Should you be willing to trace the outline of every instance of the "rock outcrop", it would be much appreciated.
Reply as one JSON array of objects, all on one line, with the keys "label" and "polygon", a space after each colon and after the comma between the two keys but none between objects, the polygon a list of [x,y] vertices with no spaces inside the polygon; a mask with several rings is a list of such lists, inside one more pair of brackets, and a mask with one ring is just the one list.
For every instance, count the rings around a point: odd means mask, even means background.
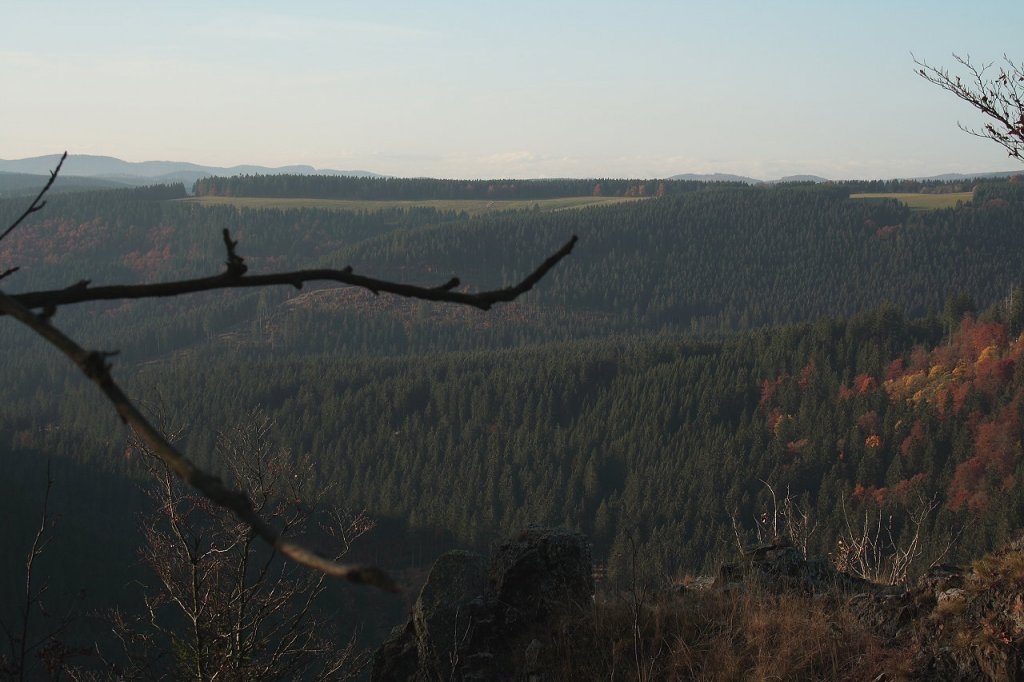
[{"label": "rock outcrop", "polygon": [[916,583],[910,591],[914,606],[913,634],[916,652],[912,667],[923,679],[962,680],[1024,680],[1024,535],[1005,547],[975,562],[970,572],[942,566],[930,572]]},{"label": "rock outcrop", "polygon": [[546,652],[554,652],[554,639],[585,626],[593,617],[593,584],[590,545],[582,535],[565,530],[531,527],[502,544],[488,559],[471,552],[450,552],[438,559],[420,593],[407,623],[395,629],[373,657],[372,681],[498,680],[555,679],[545,674]]},{"label": "rock outcrop", "polygon": [[894,677],[903,676],[910,679],[964,681],[973,680],[1024,680],[1024,536],[976,562],[971,570],[939,564],[908,585],[882,586],[840,572],[824,559],[805,559],[784,541],[748,549],[737,562],[724,565],[710,589],[733,589],[755,583],[778,595],[794,591],[834,599],[848,606],[901,666],[891,671]]},{"label": "rock outcrop", "polygon": [[[468,552],[450,552],[436,561],[406,624],[396,629],[374,656],[372,681],[501,680],[546,681],[566,678],[595,661],[602,678],[610,674],[599,665],[601,650],[614,660],[617,645],[664,651],[664,642],[737,625],[734,612],[725,607],[723,623],[713,621],[717,599],[727,606],[746,599],[775,610],[789,598],[836,615],[846,636],[863,644],[854,660],[871,655],[865,679],[976,680],[1024,680],[1024,536],[974,563],[970,570],[938,565],[909,585],[883,586],[838,572],[826,559],[807,559],[785,542],[749,548],[735,562],[724,566],[713,580],[699,581],[635,603],[610,597],[594,605],[590,548],[583,536],[564,530],[529,528],[499,547],[490,558]],[[661,627],[677,629],[662,640],[638,643],[633,637],[667,636],[657,630],[632,631],[641,620],[658,620],[651,614],[659,614]],[[757,632],[729,633],[730,647]],[[676,679],[679,671],[668,666],[663,679]],[[595,639],[595,623],[603,623],[602,640]],[[713,677],[716,667],[703,671]],[[604,615],[595,621],[595,609]]]},{"label": "rock outcrop", "polygon": [[837,570],[832,563],[823,557],[805,559],[799,550],[784,538],[776,542],[757,545],[744,549],[737,562],[722,565],[712,585],[715,589],[726,589],[743,585],[755,581],[762,587],[773,593],[791,592],[796,591],[806,594],[819,594],[839,591],[844,592],[869,591],[878,586]]}]

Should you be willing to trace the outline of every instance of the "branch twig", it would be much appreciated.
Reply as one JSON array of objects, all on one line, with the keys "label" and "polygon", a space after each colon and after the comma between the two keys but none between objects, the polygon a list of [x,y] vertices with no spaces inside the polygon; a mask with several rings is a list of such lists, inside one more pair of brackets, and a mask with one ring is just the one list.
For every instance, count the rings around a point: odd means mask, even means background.
[{"label": "branch twig", "polygon": [[[67,156],[67,151],[65,151],[62,156],[55,169],[50,172],[50,177],[48,181],[29,206],[0,236],[0,240],[4,239],[7,235],[15,229],[24,219],[33,213],[39,211],[46,205],[46,201],[41,199],[48,192],[56,179]],[[3,275],[10,274],[10,270]]]},{"label": "branch twig", "polygon": [[517,285],[501,289],[472,293],[453,291],[461,283],[457,277],[437,287],[427,287],[373,278],[355,274],[349,266],[343,269],[319,269],[257,275],[243,275],[247,268],[233,249],[236,244],[225,229],[225,243],[229,244],[227,272],[217,276],[151,284],[90,287],[90,281],[83,280],[67,288],[10,295],[21,305],[30,309],[47,309],[63,305],[102,300],[120,300],[165,297],[219,289],[290,285],[300,289],[306,281],[333,281],[363,288],[377,294],[383,292],[416,299],[466,305],[487,311],[496,303],[510,302],[531,289],[550,269],[571,252],[578,239],[574,236]]},{"label": "branch twig", "polygon": [[989,75],[995,63],[974,63],[969,55],[961,56],[954,53],[953,58],[966,71],[964,79],[944,68],[933,66],[912,56],[919,76],[947,91],[969,104],[993,121],[984,124],[980,130],[958,123],[958,128],[971,135],[991,140],[1004,147],[1010,156],[1019,160],[1024,160],[1024,63],[1017,64],[1004,54],[1002,64],[994,75]]},{"label": "branch twig", "polygon": [[[329,575],[391,591],[398,591],[397,585],[387,573],[377,567],[340,564],[283,538],[282,534],[262,519],[245,493],[230,489],[217,477],[205,472],[177,450],[141,413],[113,380],[107,358],[117,353],[85,350],[49,322],[57,306],[99,300],[118,300],[174,296],[208,290],[285,284],[300,288],[306,281],[334,281],[364,288],[376,294],[383,292],[424,300],[456,303],[487,310],[498,302],[510,302],[529,290],[572,250],[577,240],[575,235],[516,286],[472,294],[453,291],[461,284],[457,277],[432,288],[377,279],[354,274],[350,266],[340,270],[324,269],[246,276],[248,268],[235,250],[238,241],[231,239],[229,230],[223,229],[223,239],[227,251],[226,272],[210,277],[153,284],[114,286],[90,288],[88,279],[63,289],[8,295],[0,291],[0,316],[10,315],[30,328],[70,358],[104,393],[121,418],[170,470],[214,503],[235,513],[237,517],[284,556]],[[28,208],[0,237],[5,237],[27,216],[43,208],[42,198],[51,187],[67,155],[66,151],[46,184]],[[16,268],[0,274],[0,279],[12,273]],[[41,315],[31,311],[42,308]]]}]

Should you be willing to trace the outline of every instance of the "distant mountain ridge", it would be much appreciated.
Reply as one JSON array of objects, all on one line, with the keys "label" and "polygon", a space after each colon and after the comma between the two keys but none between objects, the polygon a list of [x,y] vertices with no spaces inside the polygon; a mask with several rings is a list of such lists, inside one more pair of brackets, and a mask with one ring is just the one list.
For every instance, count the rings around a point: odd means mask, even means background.
[{"label": "distant mountain ridge", "polygon": [[[106,187],[183,183],[189,192],[196,179],[213,176],[226,177],[242,175],[275,175],[282,174],[339,176],[381,178],[389,176],[363,170],[319,169],[307,164],[298,164],[275,167],[247,164],[226,167],[205,165],[188,162],[158,160],[131,162],[110,156],[75,154],[68,156],[61,173],[62,185],[74,178],[74,189],[86,189]],[[0,186],[0,194],[19,193],[22,185],[36,184],[24,182],[28,176],[46,176],[58,163],[61,155],[54,154],[20,159],[0,160]],[[668,180],[741,183],[750,185],[807,182],[815,183],[830,182],[829,178],[808,174],[791,175],[772,180],[765,180],[742,175],[723,173],[685,173],[669,176]],[[957,181],[988,178],[1002,178],[1019,175],[1024,171],[1000,171],[1002,172],[954,173],[906,178],[921,181]],[[22,176],[15,179],[14,174]]]},{"label": "distant mountain ridge", "polygon": [[770,184],[793,183],[817,183],[830,182],[830,180],[821,176],[805,174],[795,175],[785,176],[776,180],[769,181]]},{"label": "distant mountain ridge", "polygon": [[[669,180],[678,180],[708,182],[739,182],[747,184],[774,184],[804,182],[822,183],[832,181],[822,176],[806,174],[789,175],[773,180],[763,180],[745,176],[722,173],[704,174],[687,173],[670,176]],[[885,179],[904,179],[908,180],[948,182],[978,179],[991,179],[1006,178],[1018,175],[1024,175],[1024,168],[1020,171],[1009,171],[966,173],[950,173],[928,176],[918,176],[903,178],[897,177]]]},{"label": "distant mountain ridge", "polygon": [[954,181],[976,179],[1001,178],[1007,178],[1024,174],[1024,170],[1020,171],[1013,171],[991,172],[963,174],[959,173],[950,173],[926,177],[910,178],[915,180],[936,181]]},{"label": "distant mountain ridge", "polygon": [[[0,171],[0,198],[23,196],[37,193],[45,183],[46,178],[40,174],[16,173]],[[82,177],[61,175],[51,191],[55,193],[123,188],[128,184],[100,178]]]},{"label": "distant mountain ridge", "polygon": [[688,173],[671,176],[667,179],[672,180],[692,181],[705,182],[738,182],[752,185],[759,184],[772,184],[802,182],[811,182],[816,183],[829,182],[829,179],[820,176],[803,174],[786,176],[775,180],[763,180],[745,176],[722,173],[705,174]]},{"label": "distant mountain ridge", "polygon": [[[62,176],[86,178],[97,178],[127,185],[138,185],[183,183],[190,189],[195,180],[203,177],[254,174],[330,175],[364,177],[384,177],[368,171],[351,170],[318,169],[308,165],[291,165],[279,167],[270,167],[255,165],[240,165],[229,167],[209,166],[187,162],[159,161],[130,162],[107,156],[69,154],[62,169]],[[58,163],[60,156],[55,154],[12,160],[0,159],[0,172],[40,175],[47,175]]]}]

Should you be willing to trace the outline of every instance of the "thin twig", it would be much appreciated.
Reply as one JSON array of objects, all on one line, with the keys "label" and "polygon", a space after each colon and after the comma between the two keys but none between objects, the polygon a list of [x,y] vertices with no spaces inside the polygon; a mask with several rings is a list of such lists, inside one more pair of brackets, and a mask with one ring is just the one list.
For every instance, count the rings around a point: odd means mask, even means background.
[{"label": "thin twig", "polygon": [[48,181],[29,206],[0,236],[0,241],[4,238],[11,232],[27,217],[31,214],[40,210],[46,205],[46,201],[41,199],[47,193],[55,181],[68,154],[66,150],[62,156],[55,169],[50,172],[50,177]]},{"label": "thin twig", "polygon": [[27,655],[34,647],[28,647],[29,635],[29,622],[33,605],[38,605],[42,592],[33,593],[34,566],[36,558],[42,554],[48,541],[46,536],[51,524],[48,511],[50,494],[53,482],[50,469],[50,464],[48,459],[46,473],[46,483],[39,525],[26,559],[25,598],[22,615],[20,646],[17,664],[20,681],[25,679]]},{"label": "thin twig", "polygon": [[918,68],[918,75],[966,102],[998,124],[985,123],[980,130],[958,123],[960,129],[971,135],[992,140],[1005,148],[1010,156],[1024,161],[1024,64],[1015,63],[1007,56],[1003,55],[1003,62],[994,76],[989,74],[995,62],[981,63],[973,62],[970,56],[953,54],[953,59],[965,70],[964,79],[944,68],[933,66],[912,56]]}]

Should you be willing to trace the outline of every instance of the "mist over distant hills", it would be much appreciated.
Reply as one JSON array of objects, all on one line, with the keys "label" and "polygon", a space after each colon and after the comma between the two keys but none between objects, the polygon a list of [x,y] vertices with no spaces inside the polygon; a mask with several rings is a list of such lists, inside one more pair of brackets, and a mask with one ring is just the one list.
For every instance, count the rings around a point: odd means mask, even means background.
[{"label": "mist over distant hills", "polygon": [[[748,184],[772,184],[802,182],[811,182],[815,183],[830,182],[829,178],[815,175],[803,174],[785,176],[774,180],[763,180],[746,176],[722,173],[704,174],[686,173],[672,176],[667,179],[676,180],[711,182],[738,182]],[[999,172],[959,173],[951,173],[928,176],[918,176],[907,178],[885,178],[888,179],[904,179],[922,181],[932,181],[947,182],[991,178],[1004,178],[1022,174],[1022,171],[1003,171]],[[865,178],[845,178],[848,180]]]},{"label": "mist over distant hills", "polygon": [[1006,178],[1024,174],[1022,171],[1004,171],[1002,172],[991,172],[967,174],[953,173],[924,177],[911,178],[917,180],[940,181],[951,181],[992,178]]},{"label": "mist over distant hills", "polygon": [[772,184],[798,182],[809,183],[829,182],[828,178],[815,175],[792,175],[773,180],[763,180],[745,176],[724,173],[702,174],[687,173],[672,176],[667,179],[674,180],[709,182],[736,182],[753,185],[758,184]]},{"label": "mist over distant hills", "polygon": [[[69,154],[54,191],[74,191],[131,186],[183,183],[189,192],[196,179],[213,176],[226,177],[242,175],[274,175],[281,174],[365,177],[388,177],[384,175],[363,170],[319,169],[309,165],[300,164],[275,167],[246,164],[228,167],[210,166],[180,161],[154,161],[132,162],[109,156]],[[59,161],[61,155],[53,154],[28,158],[9,160],[0,159],[0,196],[15,196],[37,189],[40,185],[39,176],[47,176]],[[829,182],[829,178],[807,174],[791,175],[772,180],[765,180],[742,175],[723,173],[684,173],[671,176],[666,179],[689,181],[741,183],[745,184],[812,183]],[[974,179],[1009,177],[1020,173],[1014,171],[1003,172],[955,173],[907,178],[912,180],[953,182]]]},{"label": "mist over distant hills", "polygon": [[798,175],[785,176],[776,180],[768,181],[774,184],[783,183],[816,183],[827,182],[830,180],[821,176],[805,174]]},{"label": "mist over distant hills", "polygon": [[[61,178],[95,178],[125,185],[135,186],[157,184],[184,183],[188,189],[199,178],[213,176],[229,176],[251,174],[333,175],[363,177],[383,177],[372,172],[357,170],[318,169],[308,165],[293,165],[278,167],[268,167],[256,165],[240,165],[229,167],[207,166],[188,162],[160,161],[129,162],[111,156],[81,155],[69,155],[62,169]],[[14,160],[0,160],[0,172],[39,175],[47,175],[58,163],[60,155],[55,154]]]}]

